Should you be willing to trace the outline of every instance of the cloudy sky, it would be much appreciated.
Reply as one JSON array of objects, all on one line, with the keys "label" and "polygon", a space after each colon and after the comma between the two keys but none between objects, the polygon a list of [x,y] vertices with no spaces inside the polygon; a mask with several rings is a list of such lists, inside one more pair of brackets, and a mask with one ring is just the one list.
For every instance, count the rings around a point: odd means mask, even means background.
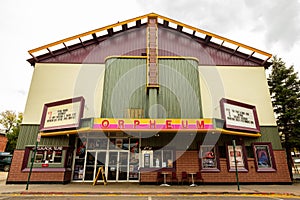
[{"label": "cloudy sky", "polygon": [[294,65],[295,69],[300,73],[300,0],[207,0],[111,0],[107,1],[91,0],[53,0],[49,1],[33,0],[0,0],[0,54],[1,58],[0,75],[0,111],[11,110],[18,112],[24,111],[27,96],[33,71],[33,67],[26,61],[30,57],[28,50],[68,37],[98,28],[118,22],[153,12],[164,16],[228,38],[262,50],[282,58],[286,62],[287,66]]}]

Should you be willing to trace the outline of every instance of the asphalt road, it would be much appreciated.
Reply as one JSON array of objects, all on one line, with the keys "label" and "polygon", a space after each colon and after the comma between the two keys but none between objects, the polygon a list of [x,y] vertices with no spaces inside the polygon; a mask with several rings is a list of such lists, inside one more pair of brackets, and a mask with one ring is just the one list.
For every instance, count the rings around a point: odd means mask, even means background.
[{"label": "asphalt road", "polygon": [[101,199],[108,200],[161,200],[295,200],[299,200],[300,197],[284,196],[277,196],[273,195],[269,196],[261,195],[232,195],[188,195],[190,196],[184,195],[176,195],[166,196],[162,195],[152,196],[132,196],[110,195],[54,195],[56,196],[49,195],[45,196],[39,195],[0,195],[0,200],[97,200]]}]

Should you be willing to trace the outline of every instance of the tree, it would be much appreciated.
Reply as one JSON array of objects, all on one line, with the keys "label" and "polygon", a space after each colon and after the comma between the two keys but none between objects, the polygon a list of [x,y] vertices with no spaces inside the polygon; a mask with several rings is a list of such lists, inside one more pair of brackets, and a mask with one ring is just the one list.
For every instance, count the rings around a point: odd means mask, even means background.
[{"label": "tree", "polygon": [[271,73],[268,78],[268,82],[274,110],[276,116],[278,129],[280,136],[282,145],[286,150],[288,164],[291,177],[292,179],[292,170],[293,162],[291,154],[291,150],[296,147],[296,148],[300,148],[300,82],[298,77],[298,73],[294,71],[293,65],[287,68],[281,58],[274,56],[272,60]]},{"label": "tree", "polygon": [[19,133],[20,127],[23,117],[23,113],[20,113],[16,114],[16,112],[8,110],[7,111],[1,112],[0,115],[0,123],[5,129],[7,139],[8,137],[8,142],[6,147],[6,151],[9,152],[13,152],[13,151],[16,147],[17,140]]}]

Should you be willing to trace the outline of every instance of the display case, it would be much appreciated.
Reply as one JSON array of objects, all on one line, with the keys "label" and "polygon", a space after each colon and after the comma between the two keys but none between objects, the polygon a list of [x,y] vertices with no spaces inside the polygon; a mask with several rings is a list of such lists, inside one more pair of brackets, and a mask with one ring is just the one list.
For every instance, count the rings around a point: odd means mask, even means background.
[{"label": "display case", "polygon": [[269,143],[258,142],[252,144],[255,160],[257,173],[258,172],[272,172],[276,171],[276,166],[274,160],[274,156],[271,143]]},{"label": "display case", "polygon": [[201,166],[201,171],[214,172],[218,172],[220,171],[219,166],[219,162],[217,149],[215,145],[200,145],[199,155]]},{"label": "display case", "polygon": [[227,144],[227,149],[226,147],[227,155],[227,163],[229,172],[235,172],[237,167],[237,170],[240,172],[248,172],[248,165],[246,155],[246,150],[244,144],[237,144],[235,147],[232,145]]}]

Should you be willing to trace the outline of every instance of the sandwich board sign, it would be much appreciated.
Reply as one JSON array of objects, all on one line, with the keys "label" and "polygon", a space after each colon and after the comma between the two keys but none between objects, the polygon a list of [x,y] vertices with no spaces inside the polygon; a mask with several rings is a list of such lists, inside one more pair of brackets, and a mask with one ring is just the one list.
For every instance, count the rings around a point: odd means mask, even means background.
[{"label": "sandwich board sign", "polygon": [[98,178],[99,180],[100,174],[101,174],[104,185],[108,184],[107,183],[106,176],[105,175],[105,171],[103,166],[102,166],[98,168],[98,171],[96,176],[93,182],[93,186],[97,184]]}]

